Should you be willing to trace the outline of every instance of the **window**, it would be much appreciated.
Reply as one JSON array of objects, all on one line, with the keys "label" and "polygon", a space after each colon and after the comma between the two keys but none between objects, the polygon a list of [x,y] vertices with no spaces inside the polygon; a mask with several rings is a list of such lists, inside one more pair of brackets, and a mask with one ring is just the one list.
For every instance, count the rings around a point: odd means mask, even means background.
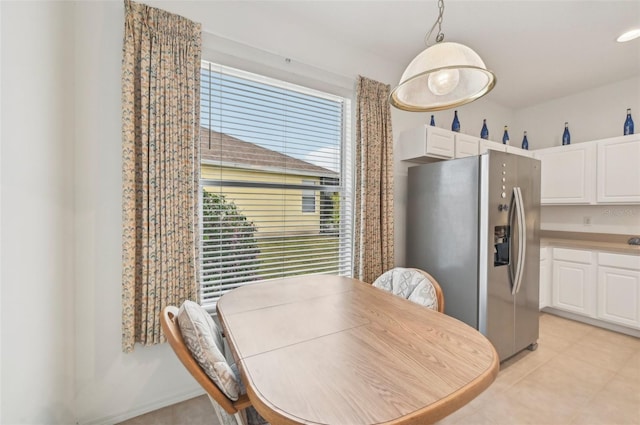
[{"label": "window", "polygon": [[[302,191],[302,213],[315,213],[316,209],[316,190],[311,190],[306,189]],[[315,185],[315,181],[303,180],[303,184],[308,185]]]},{"label": "window", "polygon": [[244,284],[296,275],[325,273],[351,275],[351,176],[344,170],[350,170],[350,141],[348,128],[350,107],[348,99],[203,61],[201,77],[201,174],[202,201],[200,278],[201,282],[201,303],[210,310],[222,294]]}]

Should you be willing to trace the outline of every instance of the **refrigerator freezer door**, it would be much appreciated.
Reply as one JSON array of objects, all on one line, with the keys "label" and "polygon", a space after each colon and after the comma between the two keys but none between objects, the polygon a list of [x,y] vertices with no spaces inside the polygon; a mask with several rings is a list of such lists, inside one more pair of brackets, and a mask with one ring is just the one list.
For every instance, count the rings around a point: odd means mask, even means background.
[{"label": "refrigerator freezer door", "polygon": [[445,313],[478,329],[478,255],[479,177],[480,171],[479,156],[417,166],[409,168],[408,182],[406,263],[408,267],[416,267],[424,270],[433,275],[442,287],[445,300]]}]

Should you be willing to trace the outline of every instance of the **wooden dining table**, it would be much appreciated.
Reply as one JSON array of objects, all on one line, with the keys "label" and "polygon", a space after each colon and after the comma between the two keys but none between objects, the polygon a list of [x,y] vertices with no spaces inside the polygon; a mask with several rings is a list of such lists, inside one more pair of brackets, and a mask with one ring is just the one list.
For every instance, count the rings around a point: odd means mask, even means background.
[{"label": "wooden dining table", "polygon": [[228,342],[240,370],[250,400],[259,413],[272,424],[316,424],[339,425],[389,424],[429,424],[447,416],[473,399],[492,383],[499,370],[498,355],[489,341],[479,332],[461,321],[411,302],[352,278],[326,275],[287,278],[240,287],[222,296],[217,305],[218,314]]}]

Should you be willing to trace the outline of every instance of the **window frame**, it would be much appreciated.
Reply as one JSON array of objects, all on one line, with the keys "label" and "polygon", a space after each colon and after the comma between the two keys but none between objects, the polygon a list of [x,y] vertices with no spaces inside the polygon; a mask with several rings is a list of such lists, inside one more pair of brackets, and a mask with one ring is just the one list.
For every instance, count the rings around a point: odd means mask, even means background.
[{"label": "window frame", "polygon": [[[338,227],[338,255],[341,262],[343,258],[348,258],[348,268],[338,267],[339,275],[352,276],[354,224],[353,203],[354,192],[352,159],[353,155],[351,119],[353,111],[351,98],[333,94],[291,83],[274,78],[245,71],[208,61],[203,59],[201,63],[212,66],[218,71],[249,80],[299,92],[299,93],[342,102],[340,154],[338,178],[340,185],[334,185],[330,183],[322,184],[322,178],[319,182],[311,181],[298,185],[293,184],[279,185],[281,184],[253,182],[251,188],[278,188],[299,189],[302,193],[302,199],[306,196],[310,198],[310,194],[305,195],[304,191],[313,192],[314,211],[302,212],[304,214],[323,214],[318,212],[318,194],[329,193],[327,194],[340,193],[346,201],[340,203],[340,219],[342,223]],[[215,312],[216,299],[209,302],[208,297],[204,297],[204,284],[202,276],[202,256],[204,251],[201,237],[200,246],[199,279],[200,295],[200,302],[209,312]],[[218,185],[225,186],[242,186],[242,183],[236,182],[206,179],[201,176],[199,181],[201,200],[204,188]],[[278,278],[259,279],[255,282],[247,282],[238,285],[270,281]],[[202,233],[202,203],[201,201],[200,218],[200,225],[198,230]],[[323,226],[321,218],[320,225],[320,234]],[[202,171],[202,160],[199,167]],[[325,180],[332,181],[333,177]],[[309,275],[318,273],[306,273]]]}]

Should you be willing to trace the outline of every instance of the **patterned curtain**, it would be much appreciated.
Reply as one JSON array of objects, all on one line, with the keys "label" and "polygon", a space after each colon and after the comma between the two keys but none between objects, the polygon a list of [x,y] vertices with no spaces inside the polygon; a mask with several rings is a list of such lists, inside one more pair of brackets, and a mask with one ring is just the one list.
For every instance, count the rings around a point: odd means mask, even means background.
[{"label": "patterned curtain", "polygon": [[155,8],[125,0],[125,23],[122,70],[123,156],[123,222],[122,343],[124,352],[132,352],[136,341],[146,346],[163,342],[159,320],[162,307],[169,304],[180,305],[184,299],[198,300],[198,235],[199,125],[201,34],[200,24]]},{"label": "patterned curtain", "polygon": [[356,135],[356,144],[355,211],[354,276],[363,281],[371,283],[384,272],[392,268],[394,264],[393,168],[393,143],[389,101],[390,86],[360,76],[357,84]]}]

